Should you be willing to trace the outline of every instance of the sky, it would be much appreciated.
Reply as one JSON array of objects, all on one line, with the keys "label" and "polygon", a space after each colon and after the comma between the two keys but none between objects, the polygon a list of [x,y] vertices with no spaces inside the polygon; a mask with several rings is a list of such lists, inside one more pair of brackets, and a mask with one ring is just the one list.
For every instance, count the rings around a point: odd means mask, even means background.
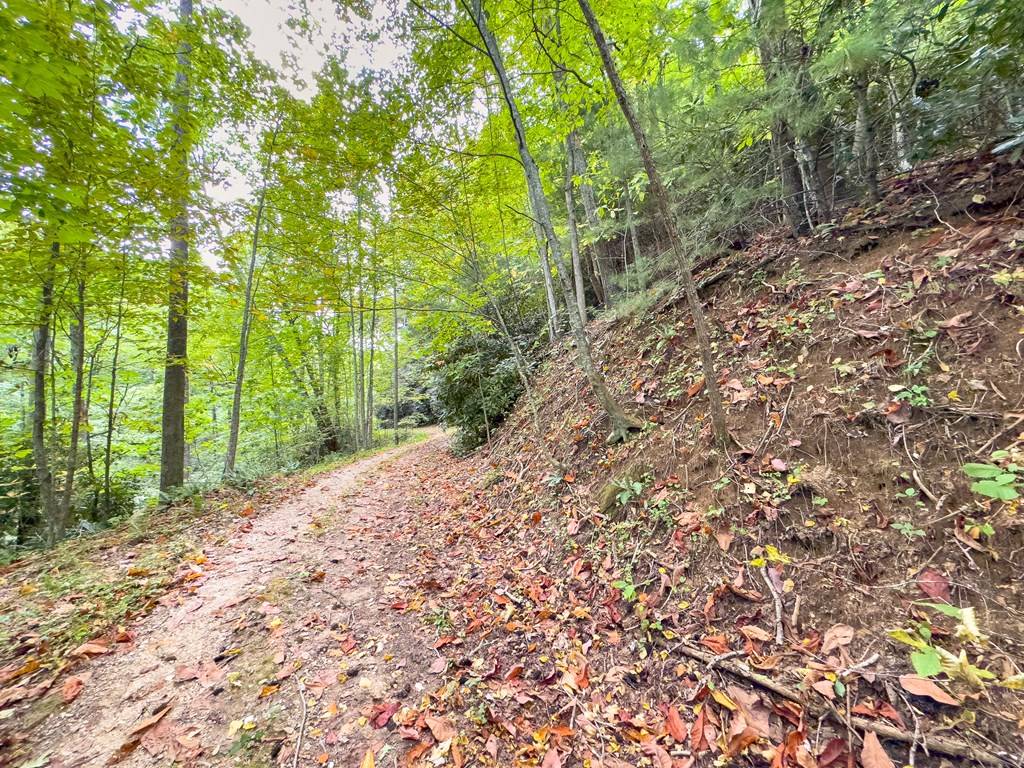
[{"label": "sky", "polygon": [[[288,54],[295,59],[301,78],[309,82],[325,61],[325,49],[337,49],[337,41],[346,31],[336,12],[334,0],[306,0],[311,19],[319,30],[313,45],[299,39],[287,26],[288,19],[296,13],[294,0],[216,0],[221,7],[236,14],[251,30],[250,42],[256,55],[266,63],[279,71],[284,71],[282,56]],[[393,66],[404,53],[385,32],[378,43],[370,47],[358,42],[347,52],[346,65],[354,72],[364,69],[384,70]],[[390,12],[384,3],[375,2],[372,22],[381,30]],[[293,93],[300,96],[310,96],[309,90],[292,86]]]}]

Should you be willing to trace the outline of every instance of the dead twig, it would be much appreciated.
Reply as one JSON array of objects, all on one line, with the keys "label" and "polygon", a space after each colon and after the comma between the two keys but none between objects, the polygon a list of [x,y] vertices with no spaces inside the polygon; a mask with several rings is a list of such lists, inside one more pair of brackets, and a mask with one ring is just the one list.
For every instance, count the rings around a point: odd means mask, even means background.
[{"label": "dead twig", "polygon": [[767,565],[761,569],[763,578],[769,589],[773,598],[775,609],[775,641],[777,645],[782,645],[785,639],[784,635],[783,616],[784,609],[781,592],[775,586],[768,572]]}]

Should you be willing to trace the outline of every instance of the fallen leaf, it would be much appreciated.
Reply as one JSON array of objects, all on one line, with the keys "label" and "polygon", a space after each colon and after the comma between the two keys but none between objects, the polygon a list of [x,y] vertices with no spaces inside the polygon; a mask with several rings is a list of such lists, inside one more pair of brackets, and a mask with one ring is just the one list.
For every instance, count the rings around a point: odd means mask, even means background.
[{"label": "fallen leaf", "polygon": [[72,676],[67,679],[63,685],[62,690],[62,698],[65,703],[69,703],[78,697],[92,673],[85,672],[81,674]]},{"label": "fallen leaf", "polygon": [[949,602],[950,598],[950,585],[947,579],[943,574],[936,570],[931,568],[926,568],[917,576],[917,585],[924,594],[934,599]]},{"label": "fallen leaf", "polygon": [[373,748],[371,747],[365,753],[359,766],[359,768],[375,768],[375,757]]},{"label": "fallen leaf", "polygon": [[110,653],[109,647],[97,641],[88,641],[79,646],[71,652],[70,656],[78,656],[85,657]]},{"label": "fallen leaf", "polygon": [[668,731],[672,738],[677,742],[682,743],[686,740],[687,734],[686,728],[676,707],[671,705],[667,709],[666,726]]},{"label": "fallen leaf", "polygon": [[895,768],[894,762],[890,759],[882,746],[877,735],[870,731],[864,733],[864,742],[861,754],[861,763],[864,768]]},{"label": "fallen leaf", "polygon": [[932,681],[918,675],[904,675],[899,678],[900,685],[908,692],[914,695],[926,697],[939,703],[954,706],[959,706],[961,702],[945,691]]},{"label": "fallen leaf", "polygon": [[654,739],[648,738],[641,743],[641,750],[651,758],[651,762],[658,768],[672,768],[672,759],[668,752],[654,741]]},{"label": "fallen leaf", "polygon": [[439,742],[446,741],[453,738],[457,735],[457,731],[447,718],[441,718],[432,716],[424,717],[424,722],[430,730],[435,739]]},{"label": "fallen leaf", "polygon": [[552,748],[549,748],[542,761],[541,768],[561,768],[561,761],[556,750]]},{"label": "fallen leaf", "polygon": [[855,632],[852,626],[844,624],[836,624],[829,628],[825,633],[822,644],[821,651],[823,655],[835,650],[842,646],[848,645],[853,639]]}]

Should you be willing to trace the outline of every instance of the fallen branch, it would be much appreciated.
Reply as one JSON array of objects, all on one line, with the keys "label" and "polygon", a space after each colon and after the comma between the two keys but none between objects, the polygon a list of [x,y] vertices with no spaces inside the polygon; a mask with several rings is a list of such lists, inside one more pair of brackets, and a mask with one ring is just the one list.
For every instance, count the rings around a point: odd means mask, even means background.
[{"label": "fallen branch", "polygon": [[959,740],[908,732],[885,724],[854,717],[845,719],[834,706],[826,707],[811,704],[797,691],[736,663],[721,659],[685,644],[680,643],[671,649],[705,664],[715,663],[718,668],[740,678],[748,681],[801,705],[812,713],[831,715],[842,726],[851,725],[864,731],[870,731],[881,737],[909,745],[918,743],[926,749],[950,756],[973,760],[985,765],[1002,767],[1015,765],[1014,759],[1009,754],[1002,752],[984,751]]}]

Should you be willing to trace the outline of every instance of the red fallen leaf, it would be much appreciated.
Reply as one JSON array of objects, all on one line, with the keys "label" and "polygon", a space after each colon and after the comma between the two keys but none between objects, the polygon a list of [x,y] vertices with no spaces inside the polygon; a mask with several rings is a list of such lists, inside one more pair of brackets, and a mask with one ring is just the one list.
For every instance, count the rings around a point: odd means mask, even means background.
[{"label": "red fallen leaf", "polygon": [[690,739],[692,748],[695,753],[706,751],[710,748],[704,731],[705,719],[705,709],[702,707],[690,731]]},{"label": "red fallen leaf", "polygon": [[98,641],[89,641],[84,643],[72,651],[70,655],[84,657],[99,655],[110,653],[110,648]]},{"label": "red fallen leaf", "polygon": [[725,754],[730,757],[735,757],[761,737],[758,731],[751,727],[747,727],[741,732],[732,736],[729,740]]},{"label": "red fallen leaf", "polygon": [[668,731],[671,736],[676,742],[683,743],[687,735],[685,725],[681,718],[679,713],[675,706],[670,705],[667,710],[666,725]]},{"label": "red fallen leaf", "polygon": [[833,765],[839,763],[845,763],[848,755],[848,745],[846,740],[839,738],[831,738],[825,745],[817,760],[818,768],[829,768]]},{"label": "red fallen leaf", "polygon": [[196,679],[199,677],[199,671],[197,668],[186,665],[178,665],[175,669],[174,678],[175,682],[184,682]]},{"label": "red fallen leaf", "polygon": [[499,741],[496,736],[492,733],[488,738],[485,744],[485,749],[493,760],[497,760],[499,745]]},{"label": "red fallen leaf", "polygon": [[341,644],[341,650],[346,654],[350,654],[357,646],[357,642],[353,636],[349,635]]},{"label": "red fallen leaf", "polygon": [[954,706],[959,706],[961,702],[945,691],[932,681],[918,675],[904,675],[899,678],[900,685],[908,692],[915,695],[929,698],[939,703]]},{"label": "red fallen leaf", "polygon": [[433,645],[433,649],[439,649],[443,647],[456,641],[456,636],[446,635],[439,638]]},{"label": "red fallen leaf", "polygon": [[440,742],[453,738],[457,735],[457,731],[448,719],[432,716],[428,716],[424,718],[424,722],[427,726],[436,740]]},{"label": "red fallen leaf", "polygon": [[902,728],[905,728],[905,724],[899,712],[887,702],[879,702],[867,703],[861,702],[850,709],[853,714],[858,714],[873,718],[885,717]]},{"label": "red fallen leaf", "polygon": [[673,763],[671,757],[666,750],[659,745],[654,739],[649,738],[641,742],[641,750],[650,757],[653,764],[658,768],[672,768]]},{"label": "red fallen leaf", "polygon": [[517,679],[521,677],[524,671],[524,666],[521,664],[516,664],[511,667],[504,677],[505,680],[513,680]]},{"label": "red fallen leaf", "polygon": [[703,637],[699,642],[718,654],[722,654],[729,653],[731,649],[727,643],[727,639],[722,635],[713,635]]},{"label": "red fallen leaf", "polygon": [[907,401],[892,401],[886,406],[885,411],[886,419],[891,423],[895,425],[905,424],[911,420],[913,408]]},{"label": "red fallen leaf", "polygon": [[172,707],[171,703],[166,703],[152,715],[138,723],[128,734],[125,740],[118,749],[109,759],[107,764],[111,765],[119,762],[133,752],[138,746],[144,733],[161,721]]},{"label": "red fallen leaf", "polygon": [[705,379],[702,377],[688,387],[686,393],[688,397],[692,398],[698,394],[703,388],[705,384]]},{"label": "red fallen leaf", "polygon": [[91,673],[86,672],[81,674],[72,676],[67,679],[63,685],[62,690],[62,698],[65,703],[70,703],[80,694],[85,684],[91,676]]},{"label": "red fallen leaf", "polygon": [[936,570],[931,568],[926,568],[917,576],[917,585],[922,592],[929,597],[939,601],[949,602],[950,598],[950,585],[947,579],[943,574]]},{"label": "red fallen leaf", "polygon": [[430,749],[434,745],[429,741],[421,741],[410,749],[406,754],[406,765],[413,765],[417,759]]},{"label": "red fallen leaf", "polygon": [[549,748],[542,761],[541,768],[561,768],[561,761],[556,750],[552,748]]},{"label": "red fallen leaf", "polygon": [[402,601],[397,601],[391,604],[390,608],[401,611],[405,610],[409,604],[407,600],[400,600]]},{"label": "red fallen leaf", "polygon": [[833,683],[826,679],[813,683],[811,687],[830,701],[835,699],[835,695]]},{"label": "red fallen leaf", "polygon": [[238,513],[239,516],[247,518],[255,515],[254,505],[250,502],[245,505]]},{"label": "red fallen leaf", "polygon": [[873,732],[867,731],[864,735],[864,742],[860,757],[863,768],[895,768],[894,762],[890,759],[882,746],[877,735]]},{"label": "red fallen leaf", "polygon": [[396,712],[402,707],[399,701],[394,701],[389,703],[375,705],[371,713],[370,720],[372,727],[379,729],[385,727]]}]

